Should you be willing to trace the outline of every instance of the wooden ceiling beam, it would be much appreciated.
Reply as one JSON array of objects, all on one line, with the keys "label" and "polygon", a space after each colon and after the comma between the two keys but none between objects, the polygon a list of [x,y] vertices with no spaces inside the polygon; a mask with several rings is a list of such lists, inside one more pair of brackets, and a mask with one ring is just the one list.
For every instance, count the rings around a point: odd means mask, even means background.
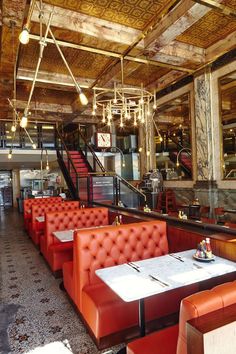
[{"label": "wooden ceiling beam", "polygon": [[[89,16],[84,14],[48,4],[44,4],[43,8],[44,14],[44,22],[48,21],[49,14],[53,11],[54,15],[52,21],[52,26],[76,32],[95,37],[100,39],[124,44],[129,46],[139,35],[141,31],[122,25],[105,20],[97,18],[93,16]],[[31,19],[34,22],[39,22],[39,12],[37,6],[36,6]],[[138,45],[139,47],[143,47],[143,42],[141,41]]]},{"label": "wooden ceiling beam", "polygon": [[157,93],[163,89],[167,86],[171,84],[173,84],[185,76],[187,74],[172,70],[171,71],[164,75],[160,78],[150,83],[146,88],[147,90],[151,91],[155,89]]},{"label": "wooden ceiling beam", "polygon": [[235,31],[231,33],[226,37],[220,40],[206,49],[206,62],[212,62],[216,60],[217,58],[233,49],[235,49],[236,47],[236,31]]},{"label": "wooden ceiling beam", "polygon": [[[155,60],[148,59],[144,57],[136,57],[128,55],[124,55],[124,59],[128,61],[135,62],[142,64],[147,64],[160,67],[164,67],[171,68],[178,71],[187,72],[191,73],[193,70],[183,67],[177,65],[173,65]],[[58,44],[63,47],[71,48],[90,52],[107,56],[120,59],[122,56],[122,54],[114,52],[98,49],[83,45],[79,45],[65,41],[57,40]],[[30,39],[39,41],[40,37],[39,35],[31,34],[30,35]],[[46,42],[47,43],[54,43],[52,39],[48,38],[47,37]]]},{"label": "wooden ceiling beam", "polygon": [[197,4],[190,0],[187,0],[180,3],[162,19],[157,27],[149,34],[148,34],[144,40],[145,52],[151,57],[161,50],[163,47],[168,46],[181,34],[203,17],[206,14],[211,10],[203,5]]},{"label": "wooden ceiling beam", "polygon": [[[62,86],[63,87],[73,88],[75,87],[70,76],[68,75],[61,74],[43,71],[39,71],[38,74],[36,82],[43,83],[50,85]],[[30,69],[19,68],[17,72],[17,80],[22,81],[33,81],[34,76],[35,72],[34,70]],[[77,77],[76,78],[76,79],[79,84],[81,88],[89,88],[93,81],[92,79],[88,79]]]},{"label": "wooden ceiling beam", "polygon": [[224,5],[217,1],[213,0],[192,0],[197,3],[198,3],[207,7],[223,14],[229,16],[234,17],[232,18],[236,19],[236,11],[231,7]]},{"label": "wooden ceiling beam", "polygon": [[[168,55],[170,55],[169,56],[185,60],[185,63],[187,60],[195,64],[200,64],[204,63],[205,59],[205,49],[181,42],[177,41],[175,41],[168,45],[163,47],[157,54],[152,57],[152,60],[156,60],[161,61],[161,57],[158,56],[163,54]],[[180,65],[184,64],[184,61],[183,62],[179,61]]]},{"label": "wooden ceiling beam", "polygon": [[[49,103],[39,102],[31,102],[30,107],[30,111],[35,111],[48,112],[62,114],[73,114],[72,109],[70,105],[62,104]],[[27,101],[21,100],[17,100],[16,103],[16,109],[18,110],[22,110],[22,112],[25,108],[27,103]]]}]

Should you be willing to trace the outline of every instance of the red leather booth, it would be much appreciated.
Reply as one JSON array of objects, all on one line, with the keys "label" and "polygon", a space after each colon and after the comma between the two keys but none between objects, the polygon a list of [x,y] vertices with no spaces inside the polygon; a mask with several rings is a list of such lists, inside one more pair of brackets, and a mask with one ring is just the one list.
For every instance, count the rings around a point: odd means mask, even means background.
[{"label": "red leather booth", "polygon": [[56,272],[62,269],[63,263],[67,261],[71,261],[73,257],[73,242],[60,242],[53,234],[53,232],[66,230],[77,229],[90,228],[88,227],[107,225],[109,224],[108,208],[85,208],[72,211],[67,211],[51,213],[47,213],[45,216],[45,228],[44,235],[40,239],[40,247],[41,251],[49,264],[53,272]]},{"label": "red leather booth", "polygon": [[24,212],[23,217],[24,215],[24,226],[26,231],[29,232],[31,220],[31,206],[35,204],[39,204],[44,203],[48,204],[49,203],[55,203],[62,202],[62,198],[60,197],[51,197],[47,198],[39,198],[25,199],[23,202],[23,206]]},{"label": "red leather booth", "polygon": [[188,320],[193,319],[236,303],[236,281],[233,281],[219,285],[210,290],[206,290],[192,295],[182,300],[180,310],[179,325],[172,326],[158,332],[155,332],[145,337],[140,338],[128,344],[127,350],[127,354],[187,354],[187,346],[186,323]]},{"label": "red leather booth", "polygon": [[[127,303],[123,301],[104,283],[95,274],[96,269],[122,264],[131,261],[135,261],[160,256],[168,253],[168,245],[166,233],[166,223],[162,221],[149,221],[151,222],[135,223],[117,226],[110,226],[99,229],[94,229],[74,232],[74,249],[73,262],[66,262],[63,266],[63,279],[65,288],[81,314],[91,333],[98,347],[103,347],[103,338],[131,328],[138,324],[138,301]],[[198,290],[197,286],[194,286],[184,290],[174,291],[169,291],[168,295],[164,294],[160,294],[146,299],[145,303],[146,319],[150,320],[162,317],[169,314],[176,313],[179,309],[180,301],[189,294]],[[113,344],[118,340],[114,338]]]},{"label": "red leather booth", "polygon": [[39,223],[36,219],[39,216],[43,216],[47,213],[54,212],[65,211],[78,210],[79,208],[79,201],[67,201],[69,202],[57,203],[53,203],[47,204],[43,203],[32,205],[31,210],[31,216],[32,214],[31,221],[31,228],[30,235],[33,241],[37,246],[40,242],[40,235],[42,235],[44,231],[44,222]]}]

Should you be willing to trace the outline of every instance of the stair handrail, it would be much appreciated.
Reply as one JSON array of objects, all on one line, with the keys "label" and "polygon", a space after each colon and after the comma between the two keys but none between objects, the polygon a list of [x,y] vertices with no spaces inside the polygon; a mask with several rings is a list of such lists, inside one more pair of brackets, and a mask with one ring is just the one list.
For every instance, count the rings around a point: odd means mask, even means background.
[{"label": "stair handrail", "polygon": [[[88,144],[87,140],[81,132],[79,128],[77,129],[71,133],[67,134],[69,135],[73,135],[76,131],[80,135],[83,140],[85,144],[88,148],[92,154],[94,158],[101,170],[101,173],[100,171],[96,172],[89,172],[85,174],[88,175],[108,175],[117,177],[120,180],[130,189],[134,192],[142,196],[143,197],[145,202],[146,202],[146,195],[139,190],[139,189],[135,187],[130,183],[122,177],[116,173],[107,171],[106,170],[98,158],[95,151],[94,150],[90,144]],[[58,131],[59,135],[59,136],[65,147],[66,147],[66,145],[60,133]],[[79,174],[76,175],[82,177],[83,173]],[[66,149],[67,153],[68,153],[67,147]]]},{"label": "stair handrail", "polygon": [[[58,129],[56,129],[56,133],[60,139],[65,151],[66,151],[67,157],[69,160],[72,166],[74,171],[75,171],[76,175],[76,177],[78,177],[78,173],[74,164],[73,160],[70,155],[69,152],[69,150],[68,150],[63,138]],[[59,150],[58,148],[57,150]]]},{"label": "stair handrail", "polygon": [[68,135],[72,135],[77,132],[80,136],[84,142],[86,147],[89,149],[92,154],[92,155],[102,172],[107,172],[106,170],[97,156],[94,150],[91,145],[90,145],[85,137],[81,132],[79,128],[76,129],[76,130],[68,134]]}]

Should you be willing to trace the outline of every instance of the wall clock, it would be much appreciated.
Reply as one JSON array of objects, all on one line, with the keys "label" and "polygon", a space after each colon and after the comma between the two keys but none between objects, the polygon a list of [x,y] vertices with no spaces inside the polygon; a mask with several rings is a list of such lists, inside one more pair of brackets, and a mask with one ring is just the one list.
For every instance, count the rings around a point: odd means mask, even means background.
[{"label": "wall clock", "polygon": [[97,133],[97,147],[100,148],[106,148],[111,147],[111,135],[110,133],[98,132]]}]

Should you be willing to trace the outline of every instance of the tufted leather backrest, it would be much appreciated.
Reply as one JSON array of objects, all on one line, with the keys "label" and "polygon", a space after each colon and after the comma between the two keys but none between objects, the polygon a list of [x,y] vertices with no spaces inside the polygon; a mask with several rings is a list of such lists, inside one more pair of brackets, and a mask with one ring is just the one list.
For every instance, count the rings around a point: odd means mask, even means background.
[{"label": "tufted leather backrest", "polygon": [[33,204],[32,207],[32,228],[34,231],[36,221],[36,217],[41,216],[42,216],[46,213],[54,212],[65,211],[77,210],[79,207],[79,201],[67,201],[69,202],[57,203],[51,203],[47,204],[43,203]]},{"label": "tufted leather backrest", "polygon": [[233,281],[217,286],[210,290],[202,291],[198,293],[189,296],[182,300],[180,310],[179,328],[179,332],[177,348],[177,354],[187,354],[187,346],[186,325],[186,321],[190,320],[190,319],[199,317],[208,313],[225,307],[236,303],[236,281]]},{"label": "tufted leather backrest", "polygon": [[80,295],[83,288],[87,285],[99,282],[101,282],[94,272],[98,269],[125,263],[131,261],[135,261],[160,256],[168,253],[168,244],[166,232],[166,223],[162,221],[149,221],[151,222],[134,223],[116,226],[111,226],[95,229],[74,232],[74,255],[73,255],[76,284],[76,290]]},{"label": "tufted leather backrest", "polygon": [[28,210],[31,210],[32,205],[38,204],[42,204],[55,203],[62,202],[62,198],[60,197],[51,197],[47,198],[38,198],[26,199],[23,201],[24,211],[24,218],[28,218],[30,214],[29,215]]},{"label": "tufted leather backrest", "polygon": [[59,243],[60,241],[56,239],[53,235],[53,231],[58,231],[76,229],[91,227],[93,226],[108,225],[109,221],[108,214],[108,208],[85,208],[72,211],[68,211],[49,213],[45,214],[45,225],[46,247],[47,251],[50,245],[54,243]]}]

